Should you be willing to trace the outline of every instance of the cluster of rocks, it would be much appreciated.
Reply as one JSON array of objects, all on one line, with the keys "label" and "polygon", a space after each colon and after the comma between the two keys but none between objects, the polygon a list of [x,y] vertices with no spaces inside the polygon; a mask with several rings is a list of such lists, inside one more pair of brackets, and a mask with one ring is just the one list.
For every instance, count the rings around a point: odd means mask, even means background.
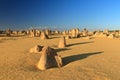
[{"label": "cluster of rocks", "polygon": [[8,37],[20,36],[24,36],[35,37],[40,37],[42,39],[48,39],[49,37],[47,36],[51,34],[51,31],[47,29],[45,30],[39,30],[35,29],[27,30],[16,30],[14,31],[10,29],[6,29],[5,31],[0,30],[0,34],[4,34]]},{"label": "cluster of rocks", "polygon": [[115,38],[119,38],[120,36],[120,31],[111,31],[107,30],[101,31],[99,30],[98,32],[97,30],[93,36],[95,37],[108,38],[112,39]]},{"label": "cluster of rocks", "polygon": [[[37,64],[36,67],[41,70],[45,70],[51,67],[58,66],[58,67],[62,67],[63,64],[61,56],[57,54],[56,50],[52,48],[47,46],[48,47],[37,45],[35,46],[29,50],[29,53],[40,53],[41,55],[40,59]],[[58,44],[58,48],[62,48],[66,47],[66,41],[64,36],[63,35],[60,39],[59,43]]]},{"label": "cluster of rocks", "polygon": [[[65,48],[66,46],[66,39],[76,38],[85,37],[88,39],[91,39],[91,37],[96,37],[94,38],[98,37],[103,38],[108,38],[112,39],[115,38],[119,38],[120,36],[120,31],[111,31],[107,30],[99,31],[101,30],[95,31],[88,31],[86,28],[81,31],[80,32],[79,28],[76,28],[68,30],[62,32],[57,30],[53,31],[49,30],[50,29],[42,30],[33,29],[29,30],[17,31],[13,31],[9,29],[5,30],[7,31],[1,31],[0,29],[0,34],[4,34],[5,32],[6,36],[11,36],[12,34],[16,35],[20,35],[20,34],[24,35],[28,35],[30,37],[40,37],[42,39],[49,39],[49,35],[60,35],[61,37],[58,44],[58,48]],[[61,56],[57,54],[57,51],[55,49],[48,46],[43,46],[37,45],[35,46],[29,50],[29,53],[37,53],[41,54],[40,58],[36,65],[36,67],[40,70],[45,70],[47,69],[55,66],[62,67],[63,64]]]},{"label": "cluster of rocks", "polygon": [[44,46],[36,45],[36,46],[30,49],[29,52],[32,53],[40,53],[41,55],[39,60],[36,65],[36,67],[40,70],[45,70],[49,68],[58,66],[59,68],[63,66],[61,65],[63,65],[61,56],[57,54],[56,50],[48,46]]},{"label": "cluster of rocks", "polygon": [[72,29],[67,31],[63,31],[63,35],[67,38],[66,39],[74,38],[85,37],[87,39],[91,39],[93,37],[97,38],[95,37],[108,38],[112,38],[110,39],[116,38],[120,38],[120,31],[119,30],[115,31],[110,31],[106,29],[102,31],[98,30],[99,31],[88,31],[86,28],[81,31],[80,32],[79,28],[74,28],[76,29]]},{"label": "cluster of rocks", "polygon": [[80,28],[75,28],[73,29],[66,30],[62,31],[56,30],[53,31],[49,29],[40,30],[38,29],[25,30],[17,31],[19,30],[14,31],[10,29],[5,29],[7,30],[3,31],[1,29],[0,34],[6,34],[6,36],[10,37],[12,35],[17,35],[15,36],[22,35],[32,37],[40,37],[42,39],[49,39],[49,35],[60,35],[65,36],[66,39],[76,38],[85,37],[88,39],[91,39],[91,37],[102,37],[106,38],[104,37],[109,38],[119,38],[120,36],[120,31],[119,30],[115,31],[110,31],[106,29],[102,31],[98,30],[99,31],[89,31],[85,28],[82,30],[78,29]]}]

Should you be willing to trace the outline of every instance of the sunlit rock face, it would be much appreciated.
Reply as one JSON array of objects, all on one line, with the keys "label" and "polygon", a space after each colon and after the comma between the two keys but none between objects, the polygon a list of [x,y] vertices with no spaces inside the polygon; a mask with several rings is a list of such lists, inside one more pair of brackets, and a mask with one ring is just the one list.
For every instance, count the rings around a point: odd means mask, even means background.
[{"label": "sunlit rock face", "polygon": [[45,70],[49,68],[57,66],[60,67],[62,66],[62,58],[58,55],[57,54],[55,50],[55,49],[48,47],[43,47],[40,59],[37,65],[36,65],[39,70]]},{"label": "sunlit rock face", "polygon": [[42,30],[40,37],[42,39],[49,39],[48,35],[43,31]]},{"label": "sunlit rock face", "polygon": [[35,46],[29,50],[29,53],[38,53],[42,50],[43,46],[37,45]]},{"label": "sunlit rock face", "polygon": [[60,39],[58,46],[59,48],[63,48],[66,47],[66,41],[64,36],[63,35]]}]

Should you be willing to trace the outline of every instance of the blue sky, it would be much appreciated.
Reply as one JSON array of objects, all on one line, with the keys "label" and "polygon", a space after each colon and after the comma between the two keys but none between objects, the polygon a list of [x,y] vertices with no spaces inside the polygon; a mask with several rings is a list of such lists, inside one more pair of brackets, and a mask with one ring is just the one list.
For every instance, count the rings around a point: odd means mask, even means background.
[{"label": "blue sky", "polygon": [[93,30],[94,29],[120,29],[120,0],[0,0],[0,29],[12,28],[13,29],[25,29],[33,26],[36,27],[47,27],[59,29],[67,29],[75,27],[79,27],[81,29],[85,28]]}]

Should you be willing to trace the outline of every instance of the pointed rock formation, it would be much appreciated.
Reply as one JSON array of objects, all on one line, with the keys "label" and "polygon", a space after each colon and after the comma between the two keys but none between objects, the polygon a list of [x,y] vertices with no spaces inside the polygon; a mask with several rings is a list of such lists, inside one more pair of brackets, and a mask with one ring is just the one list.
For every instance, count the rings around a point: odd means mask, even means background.
[{"label": "pointed rock formation", "polygon": [[34,29],[30,31],[30,37],[35,37],[36,32],[35,31]]},{"label": "pointed rock formation", "polygon": [[38,37],[39,37],[41,33],[40,30],[36,30],[36,34],[34,34]]},{"label": "pointed rock formation", "polygon": [[101,32],[99,36],[99,37],[104,38],[108,37],[107,36],[107,34],[106,34],[102,32]]},{"label": "pointed rock formation", "polygon": [[40,70],[45,70],[49,68],[57,66],[60,67],[62,66],[62,60],[60,56],[59,55],[58,56],[56,52],[53,48],[47,47],[43,47],[40,59],[36,66],[38,66],[36,67]]},{"label": "pointed rock formation", "polygon": [[79,35],[80,31],[79,28],[74,29],[76,30],[76,38],[80,37],[80,33]]},{"label": "pointed rock formation", "polygon": [[108,37],[110,39],[111,39],[115,38],[114,34],[110,34]]},{"label": "pointed rock formation", "polygon": [[6,32],[6,36],[10,37],[12,32],[10,29],[7,29]]},{"label": "pointed rock formation", "polygon": [[66,41],[64,36],[62,36],[59,42],[58,46],[59,48],[63,48],[66,47]]},{"label": "pointed rock formation", "polygon": [[74,29],[72,29],[71,32],[73,38],[76,38],[76,30]]},{"label": "pointed rock formation", "polygon": [[46,29],[45,31],[46,35],[50,35],[51,34],[51,30],[50,29]]},{"label": "pointed rock formation", "polygon": [[59,34],[61,32],[57,30],[56,29],[54,34]]},{"label": "pointed rock formation", "polygon": [[67,39],[71,39],[71,36],[68,35],[64,38]]},{"label": "pointed rock formation", "polygon": [[48,35],[43,31],[42,30],[40,37],[42,39],[48,39]]},{"label": "pointed rock formation", "polygon": [[62,33],[63,35],[67,35],[67,31],[63,31]]},{"label": "pointed rock formation", "polygon": [[107,29],[105,29],[104,31],[103,29],[103,33],[108,34],[109,34],[109,30]]},{"label": "pointed rock formation", "polygon": [[13,31],[14,36],[15,35],[18,35],[18,31]]},{"label": "pointed rock formation", "polygon": [[38,53],[42,50],[43,46],[37,45],[36,46],[30,49],[29,52],[32,53]]},{"label": "pointed rock formation", "polygon": [[89,32],[85,27],[83,31],[82,30],[82,34],[84,37],[88,36],[88,32]]}]

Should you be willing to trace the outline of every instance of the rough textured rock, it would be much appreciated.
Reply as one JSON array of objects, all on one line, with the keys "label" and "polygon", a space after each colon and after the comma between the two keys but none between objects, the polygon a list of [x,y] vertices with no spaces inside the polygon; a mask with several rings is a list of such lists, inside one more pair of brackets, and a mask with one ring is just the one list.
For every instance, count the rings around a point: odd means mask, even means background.
[{"label": "rough textured rock", "polygon": [[30,37],[35,37],[36,32],[35,31],[34,29],[30,31]]},{"label": "rough textured rock", "polygon": [[46,35],[50,35],[51,34],[51,30],[47,29],[45,31]]},{"label": "rough textured rock", "polygon": [[71,32],[73,38],[77,37],[76,36],[76,30],[74,29],[72,29]]},{"label": "rough textured rock", "polygon": [[38,53],[42,50],[43,46],[37,45],[36,46],[30,49],[29,52],[32,53]]},{"label": "rough textured rock", "polygon": [[45,70],[49,68],[57,66],[60,67],[62,66],[62,60],[60,56],[59,55],[58,56],[56,52],[53,48],[47,47],[43,47],[40,59],[37,65],[37,68],[40,70]]},{"label": "rough textured rock", "polygon": [[71,39],[71,36],[68,35],[64,38],[67,39]]},{"label": "rough textured rock", "polygon": [[36,34],[34,34],[38,37],[39,37],[41,33],[40,30],[36,30]]},{"label": "rough textured rock", "polygon": [[82,32],[83,37],[84,36],[88,36],[88,32],[89,32],[85,27],[83,31]]},{"label": "rough textured rock", "polygon": [[47,34],[43,31],[42,30],[40,37],[42,39],[48,39],[49,38]]},{"label": "rough textured rock", "polygon": [[59,48],[63,48],[66,47],[66,41],[64,36],[62,36],[59,42],[58,46]]},{"label": "rough textured rock", "polygon": [[7,37],[11,36],[12,31],[9,29],[7,29],[6,32],[6,36],[9,36]]},{"label": "rough textured rock", "polygon": [[110,39],[111,39],[115,38],[114,34],[110,34],[108,37]]}]

